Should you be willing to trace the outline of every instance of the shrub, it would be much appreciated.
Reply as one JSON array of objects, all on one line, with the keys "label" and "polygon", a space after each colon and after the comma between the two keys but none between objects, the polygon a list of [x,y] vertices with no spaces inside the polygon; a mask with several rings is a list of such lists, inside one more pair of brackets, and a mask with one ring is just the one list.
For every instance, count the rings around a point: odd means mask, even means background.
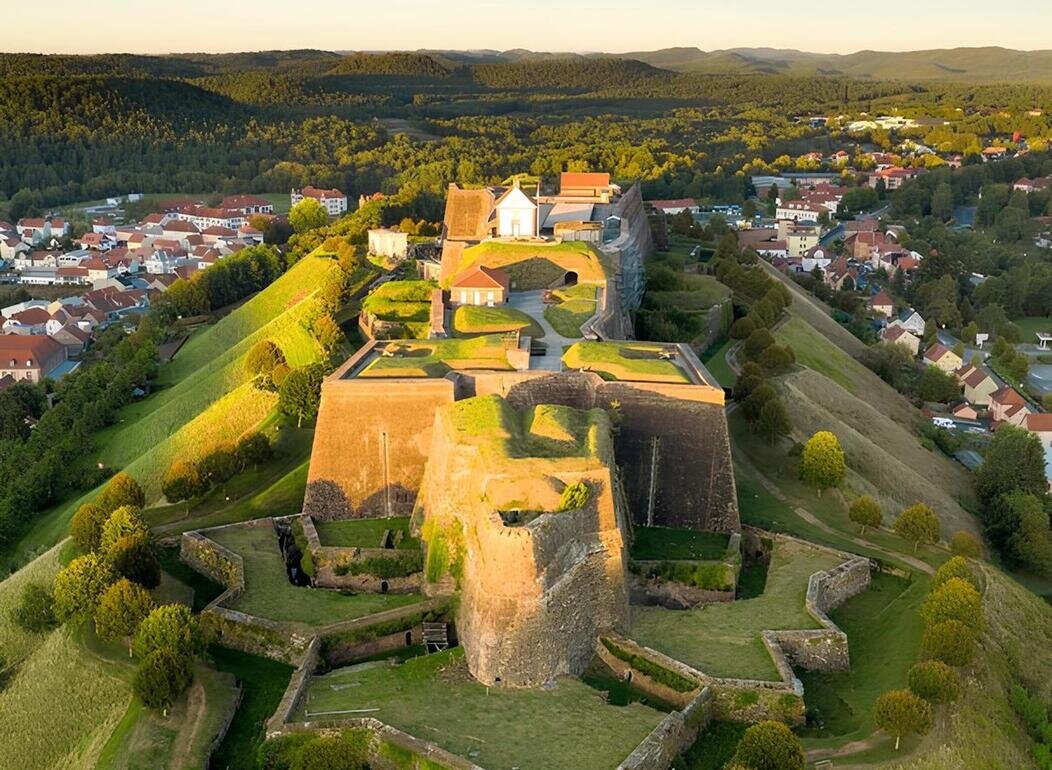
[{"label": "shrub", "polygon": [[946,582],[931,590],[920,610],[921,616],[929,626],[949,620],[956,620],[979,632],[983,625],[983,618],[980,595],[973,585],[959,577],[951,577]]},{"label": "shrub", "polygon": [[800,473],[801,479],[817,488],[820,494],[823,488],[839,486],[846,473],[845,456],[836,435],[828,431],[818,431],[805,444],[801,457]]},{"label": "shrub", "polygon": [[976,632],[958,620],[949,620],[929,625],[925,630],[922,640],[922,650],[929,658],[940,661],[950,666],[959,667],[967,665],[974,659],[976,643]]},{"label": "shrub", "polygon": [[893,524],[896,534],[913,543],[915,553],[920,543],[933,544],[938,541],[939,533],[939,521],[933,510],[923,503],[916,503],[902,511]]},{"label": "shrub", "polygon": [[94,553],[89,553],[74,559],[56,575],[53,590],[55,615],[63,621],[79,622],[93,613],[102,594],[113,580],[113,575],[102,557]]},{"label": "shrub", "polygon": [[576,482],[565,487],[561,494],[557,510],[560,512],[576,510],[584,507],[588,500],[590,495],[590,490],[588,485],[584,482]]},{"label": "shrub", "polygon": [[771,720],[765,720],[749,727],[742,736],[732,762],[751,770],[802,770],[805,766],[805,756],[799,740],[784,723]]},{"label": "shrub", "polygon": [[927,733],[932,728],[932,712],[930,704],[909,690],[893,690],[885,693],[879,697],[875,705],[873,716],[877,727],[896,737],[895,747],[897,751],[902,736],[914,734],[921,735]]},{"label": "shrub", "polygon": [[123,472],[118,472],[109,482],[94,502],[108,514],[123,506],[129,506],[141,508],[145,505],[145,493],[139,484],[130,476]]},{"label": "shrub", "polygon": [[9,616],[12,622],[20,628],[31,633],[44,633],[58,625],[54,610],[54,598],[50,590],[43,584],[31,582],[23,586],[18,603],[9,610]]},{"label": "shrub", "polygon": [[849,519],[853,522],[859,524],[861,529],[861,533],[864,533],[867,525],[875,528],[880,526],[883,520],[880,505],[874,498],[868,495],[864,495],[854,500],[849,509]]},{"label": "shrub", "polygon": [[[141,623],[152,611],[154,603],[148,592],[140,586],[126,579],[121,579],[112,585],[102,594],[95,612],[95,625],[98,635],[107,641],[116,642],[122,639],[130,639],[135,633]],[[129,655],[131,650],[129,643]]]},{"label": "shrub", "polygon": [[198,654],[203,647],[203,641],[199,629],[198,620],[185,605],[167,604],[153,609],[140,625],[134,639],[133,648],[137,657],[144,658],[158,649],[168,649],[182,656],[192,657]]},{"label": "shrub", "polygon": [[138,533],[120,537],[106,555],[109,565],[115,574],[147,588],[155,588],[160,584],[161,572],[159,562],[149,535]]},{"label": "shrub", "polygon": [[129,505],[125,505],[114,510],[107,519],[102,528],[99,547],[102,553],[108,556],[120,538],[127,536],[136,536],[149,537],[149,529],[142,517],[139,509]]},{"label": "shrub", "polygon": [[979,591],[980,587],[979,580],[965,558],[958,556],[954,556],[942,564],[938,569],[929,588],[929,592],[945,583],[952,578],[960,578],[968,582]]},{"label": "shrub", "polygon": [[95,503],[85,503],[78,508],[72,519],[70,527],[70,536],[81,551],[88,552],[98,549],[102,526],[108,516],[105,510]]},{"label": "shrub", "polygon": [[981,555],[981,543],[978,538],[966,531],[958,531],[953,534],[950,542],[951,550],[954,554],[970,558],[979,558]]},{"label": "shrub", "polygon": [[909,670],[908,679],[910,689],[917,695],[931,703],[936,704],[951,702],[956,699],[959,693],[959,683],[956,671],[944,662],[937,660],[928,660],[913,665]]},{"label": "shrub", "polygon": [[166,716],[168,707],[190,686],[192,681],[191,658],[168,648],[160,648],[147,655],[137,669],[133,679],[133,689],[144,705],[152,709],[163,709]]}]

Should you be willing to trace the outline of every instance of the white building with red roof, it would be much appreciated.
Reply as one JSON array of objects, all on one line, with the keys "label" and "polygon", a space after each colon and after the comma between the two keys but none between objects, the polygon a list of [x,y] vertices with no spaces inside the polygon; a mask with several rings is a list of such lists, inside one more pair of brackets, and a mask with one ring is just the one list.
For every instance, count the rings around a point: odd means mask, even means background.
[{"label": "white building with red roof", "polygon": [[291,192],[291,205],[294,206],[306,198],[310,198],[318,201],[331,217],[339,216],[347,211],[347,198],[345,194],[337,189],[324,189],[308,186],[298,190],[293,188]]},{"label": "white building with red roof", "polygon": [[491,268],[483,266],[475,266],[466,270],[453,278],[450,292],[451,303],[455,305],[475,305],[492,306],[504,304],[510,292],[510,279],[507,272],[498,268]]}]

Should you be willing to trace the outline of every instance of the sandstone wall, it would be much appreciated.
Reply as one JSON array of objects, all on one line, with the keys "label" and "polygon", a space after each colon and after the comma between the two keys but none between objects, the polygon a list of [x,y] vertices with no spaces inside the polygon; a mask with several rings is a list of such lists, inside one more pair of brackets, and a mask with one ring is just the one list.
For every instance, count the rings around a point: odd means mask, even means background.
[{"label": "sandstone wall", "polygon": [[447,379],[393,380],[374,381],[338,378],[338,373],[324,382],[304,502],[304,512],[322,519],[410,515],[421,482],[436,407],[453,401],[453,382]]}]

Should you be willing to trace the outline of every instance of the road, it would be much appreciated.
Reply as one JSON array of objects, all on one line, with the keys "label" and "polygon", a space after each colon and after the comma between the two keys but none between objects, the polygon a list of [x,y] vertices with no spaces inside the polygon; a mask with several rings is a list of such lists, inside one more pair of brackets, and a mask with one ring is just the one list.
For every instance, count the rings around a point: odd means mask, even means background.
[{"label": "road", "polygon": [[555,371],[562,371],[562,365],[561,357],[564,348],[580,340],[563,337],[553,328],[544,315],[543,291],[536,291],[510,292],[508,306],[529,315],[541,328],[544,334],[543,341],[547,348],[545,356],[531,357],[531,368]]}]

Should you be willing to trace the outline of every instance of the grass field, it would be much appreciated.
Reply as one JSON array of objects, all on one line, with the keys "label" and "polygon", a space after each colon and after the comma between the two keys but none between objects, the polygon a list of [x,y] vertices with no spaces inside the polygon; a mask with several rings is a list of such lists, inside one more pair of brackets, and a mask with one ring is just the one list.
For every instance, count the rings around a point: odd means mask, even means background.
[{"label": "grass field", "polygon": [[777,680],[777,672],[760,636],[761,631],[818,628],[818,623],[805,611],[804,602],[808,579],[814,572],[831,568],[842,562],[840,557],[796,543],[775,542],[764,593],[760,597],[723,604],[703,605],[697,609],[682,611],[640,606],[632,607],[631,639],[657,650],[713,676]]},{"label": "grass field", "polygon": [[633,559],[644,560],[710,560],[722,558],[726,552],[730,535],[723,533],[706,532],[658,527],[639,527],[634,530],[634,539],[632,543],[630,554]]},{"label": "grass field", "polygon": [[543,331],[536,321],[527,314],[514,308],[497,306],[493,307],[470,305],[460,305],[454,311],[452,320],[453,330],[458,337],[518,331],[535,339],[543,337]]},{"label": "grass field", "polygon": [[815,674],[797,672],[804,685],[805,705],[823,725],[807,731],[808,748],[818,748],[826,744],[862,739],[876,730],[871,718],[874,702],[884,691],[907,687],[907,671],[918,658],[923,625],[917,610],[925,597],[929,583],[927,576],[918,575],[913,582],[882,573],[874,573],[869,590],[850,599],[830,614],[831,619],[847,634],[852,664],[850,672],[836,674]]},{"label": "grass field", "polygon": [[659,344],[602,342],[582,341],[568,347],[563,354],[563,363],[567,368],[594,371],[607,379],[616,380],[679,383],[690,383],[686,373],[673,361],[660,358],[659,354],[668,347]]},{"label": "grass field", "polygon": [[245,572],[245,589],[241,596],[230,604],[231,608],[250,614],[303,628],[317,626],[368,615],[420,601],[422,597],[412,594],[369,594],[345,595],[335,591],[296,587],[289,582],[274,532],[270,526],[251,527],[244,526],[221,529],[204,534],[243,557]]},{"label": "grass field", "polygon": [[425,323],[429,321],[431,308],[430,299],[431,292],[438,285],[430,281],[412,280],[386,282],[378,287],[366,297],[362,304],[363,310],[383,321]]},{"label": "grass field", "polygon": [[400,549],[420,549],[420,541],[409,534],[409,517],[393,517],[380,519],[356,519],[337,521],[317,521],[315,525],[322,545],[333,547],[358,547],[373,548],[382,547],[381,539],[386,531],[390,530],[393,536],[400,531],[404,535],[396,547]]},{"label": "grass field", "polygon": [[570,241],[558,243],[543,243],[487,241],[464,250],[454,276],[477,264],[505,270],[509,275],[512,289],[518,291],[534,290],[546,288],[559,281],[569,272],[575,272],[579,281],[586,283],[600,283],[607,279],[607,269],[598,252],[589,244],[579,241]]},{"label": "grass field", "polygon": [[559,678],[551,688],[509,689],[486,687],[469,677],[460,647],[446,652],[415,658],[397,666],[378,664],[340,669],[312,680],[300,714],[359,708],[379,708],[369,715],[467,758],[484,767],[527,770],[572,767],[578,770],[608,770],[624,759],[663,717],[663,713],[635,702],[622,707],[605,704],[596,691],[577,679]]},{"label": "grass field", "polygon": [[598,287],[593,284],[578,284],[554,290],[552,294],[558,302],[545,308],[544,315],[553,328],[562,336],[570,338],[581,337],[581,326],[596,313],[598,292]]},{"label": "grass field", "polygon": [[294,669],[284,663],[225,648],[212,646],[208,654],[213,664],[218,670],[234,675],[243,687],[243,698],[227,733],[212,760],[211,767],[227,770],[257,770],[258,766],[255,759],[256,750],[263,740],[265,723],[278,706],[288,684]]},{"label": "grass field", "polygon": [[476,369],[511,370],[506,355],[503,336],[497,335],[486,335],[465,339],[448,339],[425,341],[401,341],[388,344],[387,349],[394,351],[394,355],[377,357],[359,373],[358,377],[442,377],[451,370]]},{"label": "grass field", "polygon": [[701,361],[722,387],[729,388],[734,386],[737,376],[731,368],[727,360],[727,355],[730,349],[738,341],[728,338],[717,347],[701,357]]},{"label": "grass field", "polygon": [[791,317],[775,331],[775,338],[779,343],[791,345],[796,355],[797,362],[831,379],[852,394],[858,395],[875,376],[869,370],[823,336],[805,321],[796,317]]},{"label": "grass field", "polygon": [[1012,323],[1019,327],[1023,335],[1023,342],[1030,344],[1037,344],[1036,333],[1041,332],[1048,333],[1052,333],[1052,318],[1040,316],[1031,316],[1012,319]]},{"label": "grass field", "polygon": [[18,603],[24,586],[31,583],[38,583],[50,587],[56,574],[63,566],[67,549],[62,545],[56,545],[22,569],[0,582],[0,652],[9,665],[13,665],[27,657],[45,640],[41,635],[24,632],[9,620],[9,613]]}]

